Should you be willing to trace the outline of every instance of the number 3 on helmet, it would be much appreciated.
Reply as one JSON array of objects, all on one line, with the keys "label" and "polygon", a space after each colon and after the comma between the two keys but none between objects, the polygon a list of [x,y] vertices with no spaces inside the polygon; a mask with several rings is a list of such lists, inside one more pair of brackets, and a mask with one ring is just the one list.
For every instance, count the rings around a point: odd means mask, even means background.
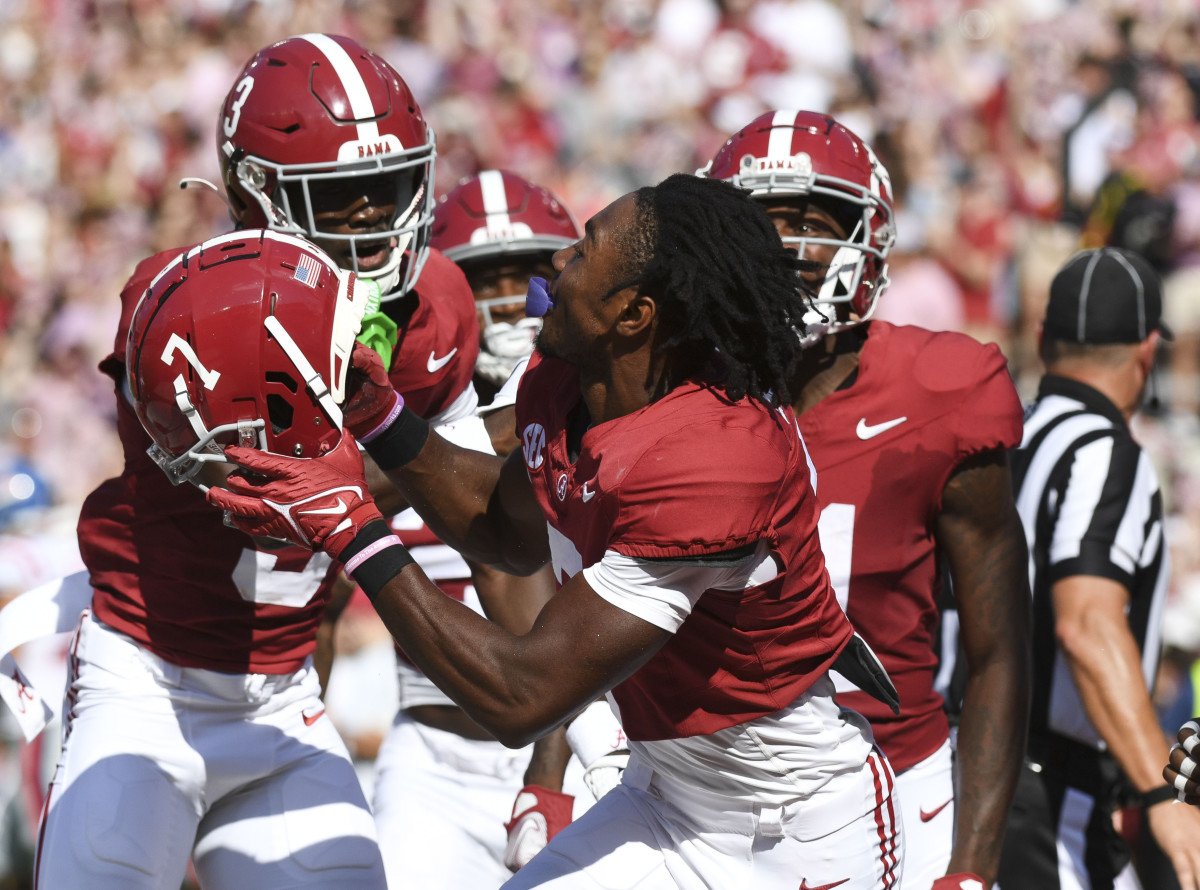
[{"label": "number 3 on helmet", "polygon": [[335,447],[342,436],[342,403],[351,353],[366,304],[368,290],[311,243],[289,235],[254,229],[210,239],[176,258],[153,280],[134,311],[126,347],[127,380],[136,413],[154,443],[148,451],[175,484],[193,479],[206,462],[224,461],[223,446],[237,444],[288,456],[315,457]]}]

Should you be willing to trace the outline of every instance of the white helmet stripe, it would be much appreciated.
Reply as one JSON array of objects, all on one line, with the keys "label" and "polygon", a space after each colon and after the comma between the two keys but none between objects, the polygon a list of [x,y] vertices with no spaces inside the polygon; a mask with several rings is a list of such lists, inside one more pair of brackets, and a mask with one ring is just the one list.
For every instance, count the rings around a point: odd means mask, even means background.
[{"label": "white helmet stripe", "polygon": [[511,223],[508,212],[508,204],[502,174],[497,170],[485,170],[480,173],[478,177],[488,228],[507,230]]},{"label": "white helmet stripe", "polygon": [[796,110],[785,109],[776,111],[773,115],[768,140],[767,157],[773,158],[780,157],[791,157],[793,153],[792,148],[792,142],[797,118],[800,112]]},{"label": "white helmet stripe", "polygon": [[[365,83],[356,65],[342,46],[325,34],[311,33],[301,37],[313,44],[329,61],[342,84],[350,103],[351,112],[356,120],[362,121],[367,118],[375,118],[377,114],[372,103]],[[378,140],[380,136],[377,124],[373,119],[357,124],[358,140]]]}]

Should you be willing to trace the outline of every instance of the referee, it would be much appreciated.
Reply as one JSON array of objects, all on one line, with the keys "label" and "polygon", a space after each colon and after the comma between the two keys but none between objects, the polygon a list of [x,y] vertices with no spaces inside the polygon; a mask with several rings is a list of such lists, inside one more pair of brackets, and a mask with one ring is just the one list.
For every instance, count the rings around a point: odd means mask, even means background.
[{"label": "referee", "polygon": [[1152,268],[1138,255],[1112,247],[1077,253],[1054,277],[1038,347],[1046,369],[1035,403],[1027,410],[1023,441],[1012,457],[1018,507],[1030,552],[1030,584],[1034,599],[1033,640],[1034,684],[1028,756],[1011,809],[999,876],[1002,890],[1138,887],[1129,867],[1129,851],[1113,826],[1113,810],[1132,801],[1145,808],[1145,822],[1173,865],[1183,890],[1200,889],[1200,811],[1171,803],[1176,794],[1161,777],[1170,746],[1156,720],[1149,693],[1159,657],[1161,620],[1169,573],[1160,488],[1152,463],[1132,437],[1127,423],[1141,401],[1161,337],[1171,337],[1161,320],[1161,283]]}]

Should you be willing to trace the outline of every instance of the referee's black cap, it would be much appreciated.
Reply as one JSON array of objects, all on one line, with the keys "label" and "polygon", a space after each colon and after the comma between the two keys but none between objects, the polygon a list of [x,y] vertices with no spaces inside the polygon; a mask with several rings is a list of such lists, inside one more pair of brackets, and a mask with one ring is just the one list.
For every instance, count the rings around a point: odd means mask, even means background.
[{"label": "referee's black cap", "polygon": [[1092,344],[1135,343],[1143,340],[1156,329],[1167,339],[1174,338],[1162,319],[1163,297],[1160,277],[1145,259],[1136,253],[1119,248],[1105,247],[1078,252],[1063,266],[1052,281],[1043,329],[1045,337],[1063,341]]}]

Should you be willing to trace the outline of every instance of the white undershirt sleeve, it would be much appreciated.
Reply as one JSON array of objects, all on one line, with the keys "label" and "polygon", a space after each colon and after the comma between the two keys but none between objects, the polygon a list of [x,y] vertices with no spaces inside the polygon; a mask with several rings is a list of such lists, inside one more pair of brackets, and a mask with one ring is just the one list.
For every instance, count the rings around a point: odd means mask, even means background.
[{"label": "white undershirt sleeve", "polygon": [[760,542],[754,553],[734,563],[686,562],[636,559],[611,550],[606,551],[601,561],[583,570],[584,578],[595,592],[609,603],[671,633],[676,632],[704,592],[711,589],[738,590],[766,581],[775,576],[777,569],[765,543]]}]

